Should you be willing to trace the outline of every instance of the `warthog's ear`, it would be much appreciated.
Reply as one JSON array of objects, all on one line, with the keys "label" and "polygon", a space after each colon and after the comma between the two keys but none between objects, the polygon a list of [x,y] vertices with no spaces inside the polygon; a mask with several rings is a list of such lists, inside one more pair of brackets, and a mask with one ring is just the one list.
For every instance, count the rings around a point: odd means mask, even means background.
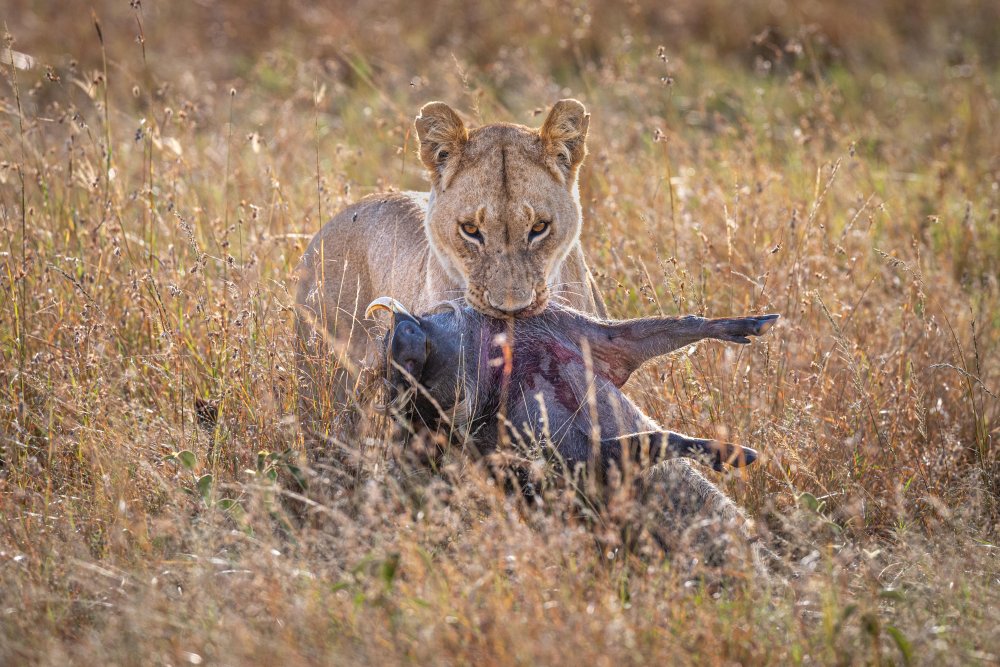
[{"label": "warthog's ear", "polygon": [[458,164],[461,151],[468,139],[468,132],[463,122],[456,112],[443,102],[431,102],[423,106],[415,121],[415,126],[420,143],[419,151],[421,159],[429,171],[433,183],[445,190]]},{"label": "warthog's ear", "polygon": [[555,103],[540,130],[540,137],[544,147],[547,164],[554,175],[564,183],[570,185],[575,181],[576,172],[587,154],[586,139],[589,126],[590,116],[582,103],[574,99],[565,99]]}]

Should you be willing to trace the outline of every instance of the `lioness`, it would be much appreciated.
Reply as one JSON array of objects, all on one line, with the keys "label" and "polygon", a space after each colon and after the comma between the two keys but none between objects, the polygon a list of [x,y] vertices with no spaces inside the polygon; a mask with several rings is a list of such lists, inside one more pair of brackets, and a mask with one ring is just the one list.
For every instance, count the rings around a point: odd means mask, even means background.
[{"label": "lioness", "polygon": [[[439,101],[424,105],[415,121],[420,157],[431,179],[430,193],[389,193],[373,195],[341,211],[314,236],[299,265],[296,316],[299,372],[302,376],[300,408],[312,415],[329,415],[350,404],[356,375],[342,370],[362,363],[371,351],[362,309],[377,295],[390,294],[415,312],[424,312],[438,303],[463,297],[477,312],[496,317],[524,317],[540,313],[552,298],[582,311],[605,316],[604,304],[589,271],[579,241],[582,220],[576,176],[585,157],[589,115],[581,102],[567,98],[555,104],[539,130],[508,123],[497,123],[470,130],[449,106]],[[324,394],[318,387],[329,388],[332,405],[316,405]]]}]

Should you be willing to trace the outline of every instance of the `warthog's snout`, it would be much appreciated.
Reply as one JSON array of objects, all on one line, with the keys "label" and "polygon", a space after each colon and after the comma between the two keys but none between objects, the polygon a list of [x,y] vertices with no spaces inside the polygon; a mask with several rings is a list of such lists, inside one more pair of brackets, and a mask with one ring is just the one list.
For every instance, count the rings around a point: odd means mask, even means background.
[{"label": "warthog's snout", "polygon": [[372,318],[374,314],[380,311],[388,311],[391,315],[390,328],[384,352],[384,359],[390,395],[390,402],[394,402],[404,388],[411,386],[415,380],[419,382],[430,352],[430,343],[424,330],[420,319],[410,314],[402,304],[389,297],[381,297],[370,303],[365,313],[367,318]]},{"label": "warthog's snout", "polygon": [[390,359],[414,378],[419,378],[421,374],[428,355],[428,340],[418,321],[415,319],[397,315],[400,321],[394,324],[390,346]]}]

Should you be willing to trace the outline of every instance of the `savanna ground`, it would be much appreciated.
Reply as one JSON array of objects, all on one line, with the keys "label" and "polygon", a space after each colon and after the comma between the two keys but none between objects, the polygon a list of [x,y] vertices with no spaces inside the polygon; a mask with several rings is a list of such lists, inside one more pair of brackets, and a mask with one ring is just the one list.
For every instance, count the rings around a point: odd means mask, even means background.
[{"label": "savanna ground", "polygon": [[[317,3],[41,2],[6,0],[0,14],[17,55],[5,49],[0,86],[0,355],[0,664],[558,663],[623,664],[987,663],[1000,660],[1000,457],[1000,40],[1000,5],[984,1],[650,2]],[[799,575],[783,587],[748,580],[718,591],[685,580],[676,566],[607,547],[613,536],[558,512],[529,512],[459,456],[418,502],[384,471],[397,441],[391,434],[342,445],[361,453],[363,473],[349,484],[331,467],[308,466],[296,427],[291,318],[292,270],[312,233],[339,207],[379,188],[424,189],[426,182],[415,154],[412,118],[425,100],[446,99],[472,124],[504,120],[536,125],[551,102],[570,95],[584,101],[593,115],[582,184],[584,243],[613,315],[780,312],[781,325],[746,349],[707,344],[650,365],[628,391],[660,422],[685,433],[719,435],[760,448],[764,461],[749,472],[714,478],[750,513]]]}]

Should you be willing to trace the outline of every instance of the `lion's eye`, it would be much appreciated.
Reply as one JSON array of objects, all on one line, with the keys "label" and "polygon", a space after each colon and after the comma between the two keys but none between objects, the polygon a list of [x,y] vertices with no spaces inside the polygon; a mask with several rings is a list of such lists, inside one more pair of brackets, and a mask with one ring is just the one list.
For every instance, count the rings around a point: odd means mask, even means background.
[{"label": "lion's eye", "polygon": [[550,225],[550,222],[545,220],[539,220],[531,227],[530,234],[530,238],[534,239],[539,237],[547,231]]},{"label": "lion's eye", "polygon": [[479,227],[473,223],[461,223],[460,228],[463,233],[467,236],[478,241],[482,241],[482,238]]}]

